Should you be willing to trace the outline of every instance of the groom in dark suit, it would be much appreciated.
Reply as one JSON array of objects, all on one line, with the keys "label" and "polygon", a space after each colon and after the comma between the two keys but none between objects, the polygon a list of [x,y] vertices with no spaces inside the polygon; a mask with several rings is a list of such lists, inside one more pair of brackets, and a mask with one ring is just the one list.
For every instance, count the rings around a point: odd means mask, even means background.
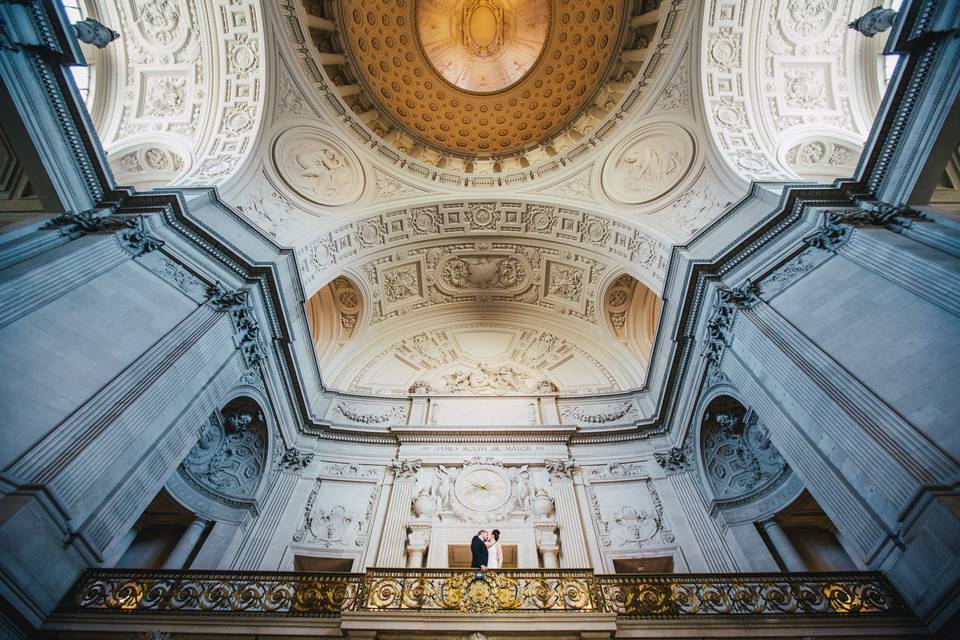
[{"label": "groom in dark suit", "polygon": [[472,558],[471,567],[486,572],[488,559],[488,550],[486,545],[486,541],[489,537],[487,530],[481,530],[472,538],[471,545]]}]

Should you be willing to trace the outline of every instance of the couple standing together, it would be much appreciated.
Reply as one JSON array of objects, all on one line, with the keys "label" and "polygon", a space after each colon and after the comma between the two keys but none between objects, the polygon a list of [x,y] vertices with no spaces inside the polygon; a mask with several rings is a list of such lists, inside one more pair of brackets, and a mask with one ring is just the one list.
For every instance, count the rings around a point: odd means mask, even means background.
[{"label": "couple standing together", "polygon": [[503,557],[501,546],[499,542],[500,532],[496,529],[491,532],[482,529],[472,538],[471,545],[472,558],[471,567],[485,571],[489,569],[498,569],[502,567]]}]

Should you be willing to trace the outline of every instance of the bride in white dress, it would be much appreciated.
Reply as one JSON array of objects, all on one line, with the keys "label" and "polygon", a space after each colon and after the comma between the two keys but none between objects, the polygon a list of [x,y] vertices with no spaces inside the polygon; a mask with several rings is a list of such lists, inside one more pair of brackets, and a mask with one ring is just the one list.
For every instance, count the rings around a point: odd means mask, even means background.
[{"label": "bride in white dress", "polygon": [[489,553],[487,565],[488,569],[499,569],[502,567],[503,559],[502,549],[499,540],[500,534],[499,530],[495,529],[491,532],[493,536],[488,541],[488,553]]}]

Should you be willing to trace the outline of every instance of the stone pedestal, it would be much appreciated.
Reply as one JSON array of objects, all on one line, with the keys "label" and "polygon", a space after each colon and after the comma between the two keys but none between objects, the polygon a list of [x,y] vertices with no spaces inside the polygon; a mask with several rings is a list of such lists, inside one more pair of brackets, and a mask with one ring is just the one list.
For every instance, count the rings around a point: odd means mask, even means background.
[{"label": "stone pedestal", "polygon": [[428,522],[413,522],[406,525],[409,531],[407,539],[407,544],[406,551],[408,568],[422,568],[429,545],[431,535],[432,525]]},{"label": "stone pedestal", "polygon": [[557,534],[557,523],[553,522],[538,522],[533,525],[538,552],[541,558],[541,567],[545,569],[559,569],[559,556],[560,550],[559,537]]}]

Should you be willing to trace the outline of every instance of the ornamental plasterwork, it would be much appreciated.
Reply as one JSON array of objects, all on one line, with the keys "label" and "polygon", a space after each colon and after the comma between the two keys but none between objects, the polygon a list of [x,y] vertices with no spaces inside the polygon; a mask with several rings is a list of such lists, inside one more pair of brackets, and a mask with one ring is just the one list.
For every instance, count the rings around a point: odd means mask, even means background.
[{"label": "ornamental plasterwork", "polygon": [[[424,246],[381,256],[359,267],[374,293],[371,326],[407,313],[428,307],[464,303],[517,303],[539,306],[594,325],[599,323],[596,306],[597,288],[610,265],[595,258],[554,246],[507,242],[491,239],[434,246]],[[386,225],[376,219],[358,224],[357,242],[375,245],[382,243]]]},{"label": "ornamental plasterwork", "polygon": [[418,494],[413,503],[414,515],[423,519],[435,517],[441,520],[456,520],[468,522],[497,522],[514,519],[525,520],[529,519],[546,520],[552,516],[554,509],[554,491],[548,474],[542,469],[531,469],[528,465],[516,466],[505,466],[498,460],[486,458],[473,458],[460,467],[448,467],[441,465],[431,470],[426,470],[420,480]]},{"label": "ornamental plasterwork", "polygon": [[353,263],[364,256],[419,238],[446,234],[479,233],[525,235],[534,241],[538,239],[558,241],[563,244],[576,245],[630,264],[631,273],[656,292],[660,290],[666,270],[669,245],[650,234],[624,222],[599,215],[557,206],[500,202],[483,202],[471,203],[456,202],[396,210],[356,220],[321,234],[297,249],[298,263],[307,291],[314,291],[323,284],[324,276],[338,265]]},{"label": "ornamental plasterwork", "polygon": [[[368,542],[369,529],[381,488],[377,485],[362,485],[353,484],[349,489],[338,485],[335,481],[328,483],[318,478],[306,501],[300,522],[292,537],[294,542],[326,548],[349,548],[364,547]],[[324,491],[325,486],[342,490]]]},{"label": "ornamental plasterwork", "polygon": [[368,425],[385,425],[403,424],[406,419],[406,410],[399,406],[383,407],[379,408],[375,405],[356,403],[342,401],[335,404],[332,413],[334,419],[342,419],[352,423]]},{"label": "ornamental plasterwork", "polygon": [[[189,157],[181,157],[185,170],[174,175],[178,185],[213,184],[222,181],[246,158],[259,124],[263,99],[264,71],[261,4],[253,0],[212,0],[202,3],[191,0],[124,0],[96,7],[98,14],[124,34],[121,39],[98,54],[98,82],[114,84],[97,90],[108,95],[112,89],[119,100],[94,108],[94,117],[105,148],[110,152],[133,136],[161,134],[161,139],[172,140],[189,150]],[[133,173],[126,176],[148,186],[164,181],[158,173],[152,181],[142,181]]]},{"label": "ornamental plasterwork", "polygon": [[179,474],[193,487],[222,501],[230,502],[234,499],[249,499],[253,497],[264,471],[267,453],[266,448],[267,438],[266,429],[261,416],[254,412],[243,410],[225,410],[222,415],[217,411],[202,429],[197,443],[191,450],[179,467]]},{"label": "ornamental plasterwork", "polygon": [[535,328],[530,324],[514,324],[497,319],[446,322],[441,329],[416,330],[417,323],[410,323],[413,330],[380,347],[375,342],[362,349],[339,354],[330,368],[331,379],[349,380],[344,390],[382,395],[406,396],[412,385],[418,385],[418,393],[464,393],[472,395],[540,395],[560,392],[579,393],[611,391],[638,386],[642,373],[619,361],[619,355],[575,332],[571,341],[554,332]]},{"label": "ornamental plasterwork", "polygon": [[277,238],[283,234],[291,222],[306,214],[298,209],[294,204],[275,189],[264,174],[259,174],[257,179],[252,183],[251,187],[238,198],[237,210],[271,237]]},{"label": "ornamental plasterwork", "polygon": [[[781,0],[765,3],[737,0],[730,2],[708,4],[704,13],[703,96],[708,121],[719,149],[733,169],[746,178],[761,180],[789,180],[798,177],[775,153],[786,136],[797,136],[809,128],[832,127],[860,140],[866,135],[866,97],[856,94],[856,80],[847,73],[856,68],[847,64],[849,59],[856,59],[861,36],[846,27],[851,18],[861,14],[865,4],[857,0]],[[761,71],[761,78],[751,82],[751,69]]]},{"label": "ornamental plasterwork", "polygon": [[569,422],[584,426],[608,425],[627,422],[638,419],[638,414],[632,400],[625,400],[620,402],[587,405],[577,404],[564,407],[560,413],[564,422]]},{"label": "ornamental plasterwork", "polygon": [[706,168],[696,182],[678,198],[666,207],[657,211],[654,215],[676,225],[686,236],[691,237],[721,215],[737,198],[722,185],[710,168]]},{"label": "ornamental plasterwork", "polygon": [[649,477],[642,481],[642,490],[636,481],[619,484],[586,484],[586,492],[601,546],[615,549],[626,548],[639,548],[674,542],[674,535],[666,523],[662,502],[653,482]]},{"label": "ornamental plasterwork", "polygon": [[615,147],[604,164],[602,175],[602,182],[605,194],[613,200],[625,204],[642,204],[652,202],[673,191],[689,174],[696,160],[696,149],[692,135],[682,126],[669,122],[645,125],[629,135]]},{"label": "ornamental plasterwork", "polygon": [[647,59],[633,78],[626,75],[615,93],[604,93],[600,109],[588,109],[573,124],[580,136],[559,135],[552,142],[559,153],[548,154],[540,147],[535,148],[527,160],[532,170],[509,169],[501,174],[492,174],[493,162],[475,163],[473,175],[437,168],[434,163],[440,157],[431,149],[411,157],[414,150],[406,145],[395,146],[383,138],[386,132],[366,126],[344,101],[323,65],[318,62],[315,48],[302,22],[302,10],[299,0],[280,0],[270,5],[284,34],[279,40],[286,48],[284,52],[298,67],[312,87],[318,101],[356,140],[357,145],[367,148],[381,160],[386,160],[418,177],[454,185],[493,188],[503,185],[529,182],[556,171],[589,154],[590,150],[617,131],[628,114],[645,106],[649,87],[657,84],[659,79],[672,71],[670,63],[679,34],[686,29],[688,20],[693,15],[686,0],[662,0],[656,40],[649,44]]},{"label": "ornamental plasterwork", "polygon": [[307,202],[324,206],[337,206],[351,203],[359,197],[364,187],[364,178],[359,159],[333,135],[316,127],[296,126],[284,131],[274,140],[272,155],[273,169],[291,191]]}]

